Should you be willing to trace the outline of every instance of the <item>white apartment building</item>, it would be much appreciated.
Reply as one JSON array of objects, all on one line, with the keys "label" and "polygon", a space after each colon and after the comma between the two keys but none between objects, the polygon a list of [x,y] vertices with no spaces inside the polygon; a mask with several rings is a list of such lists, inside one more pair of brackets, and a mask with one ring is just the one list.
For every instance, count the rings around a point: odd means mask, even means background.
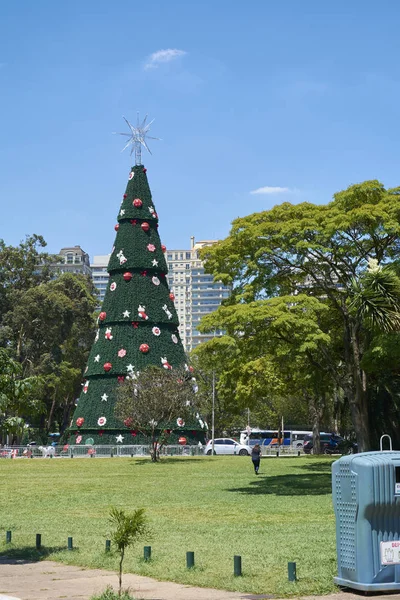
[{"label": "white apartment building", "polygon": [[108,264],[111,254],[105,255],[98,255],[93,257],[93,263],[89,266],[91,266],[92,276],[94,286],[98,289],[98,307],[100,308],[105,296],[106,289],[109,276],[107,269]]},{"label": "white apartment building", "polygon": [[175,297],[175,307],[177,311],[179,320],[179,331],[185,350],[189,352],[199,344],[212,338],[214,334],[201,334],[197,328],[201,319],[205,314],[215,311],[221,303],[223,299],[228,297],[231,289],[219,282],[214,282],[212,275],[205,273],[203,264],[199,257],[199,249],[217,243],[212,240],[200,241],[196,243],[192,235],[190,249],[174,250],[167,250],[168,278],[169,286]]},{"label": "white apartment building", "polygon": [[[175,297],[174,301],[179,320],[179,332],[186,352],[190,351],[199,344],[212,338],[214,334],[202,334],[198,331],[197,326],[204,315],[217,309],[223,299],[228,297],[231,289],[220,282],[214,282],[212,275],[205,273],[203,264],[199,257],[199,250],[204,247],[216,243],[211,240],[195,242],[195,237],[191,237],[190,249],[168,250],[166,256],[168,271],[168,283],[171,291]],[[107,285],[108,277],[107,267],[110,255],[95,255],[91,266],[93,281],[99,293],[99,307],[103,301]],[[221,332],[217,331],[217,335]]]}]

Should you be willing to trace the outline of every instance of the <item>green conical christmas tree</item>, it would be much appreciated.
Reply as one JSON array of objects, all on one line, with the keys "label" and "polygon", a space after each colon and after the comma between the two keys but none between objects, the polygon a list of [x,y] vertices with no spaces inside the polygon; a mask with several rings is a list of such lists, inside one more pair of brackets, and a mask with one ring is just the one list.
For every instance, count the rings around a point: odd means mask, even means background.
[{"label": "green conical christmas tree", "polygon": [[[153,203],[144,165],[136,165],[131,171],[118,216],[118,222],[115,226],[116,236],[108,267],[110,278],[99,318],[98,328],[85,373],[85,380],[70,429],[70,444],[135,444],[144,442],[136,431],[132,431],[117,419],[114,413],[117,396],[117,387],[128,377],[136,377],[137,373],[151,365],[167,369],[185,369],[190,371],[178,330],[178,319],[174,305],[174,296],[169,290],[166,275],[168,271],[164,254],[167,249],[161,243],[158,231],[158,217]],[[177,427],[173,441],[183,434],[192,444],[204,440],[204,423],[195,419],[185,427]]]}]

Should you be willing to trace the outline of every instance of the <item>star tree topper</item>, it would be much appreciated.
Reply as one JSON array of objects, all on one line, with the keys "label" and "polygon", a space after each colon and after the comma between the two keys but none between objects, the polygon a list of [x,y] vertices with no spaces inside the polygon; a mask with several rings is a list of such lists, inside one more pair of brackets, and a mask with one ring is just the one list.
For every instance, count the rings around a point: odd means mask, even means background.
[{"label": "star tree topper", "polygon": [[137,123],[135,128],[125,117],[123,117],[132,133],[118,133],[119,135],[128,136],[129,139],[122,151],[124,151],[128,146],[132,146],[130,154],[132,155],[133,151],[135,151],[135,164],[138,165],[142,164],[141,159],[141,149],[142,145],[150,154],[152,154],[147,144],[146,139],[158,140],[161,139],[147,135],[150,127],[154,121],[154,119],[147,124],[146,125],[147,115],[146,115],[141,124],[139,118],[139,113],[137,113]]}]

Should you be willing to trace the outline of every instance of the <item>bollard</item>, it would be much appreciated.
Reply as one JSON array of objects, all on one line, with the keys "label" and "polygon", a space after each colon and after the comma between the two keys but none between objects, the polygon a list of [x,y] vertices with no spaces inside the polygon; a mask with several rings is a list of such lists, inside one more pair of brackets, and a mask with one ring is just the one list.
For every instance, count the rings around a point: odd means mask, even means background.
[{"label": "bollard", "polygon": [[144,560],[147,561],[151,560],[151,546],[144,546]]},{"label": "bollard", "polygon": [[111,547],[111,542],[110,540],[106,540],[105,545],[105,551],[108,552],[110,551]]},{"label": "bollard", "polygon": [[242,569],[241,556],[237,555],[235,555],[234,558],[234,576],[242,576]]},{"label": "bollard", "polygon": [[36,549],[39,550],[41,549],[41,534],[36,534]]},{"label": "bollard", "polygon": [[195,563],[194,562],[194,553],[193,551],[190,551],[186,552],[186,565],[188,569],[191,568],[193,568]]},{"label": "bollard", "polygon": [[300,450],[299,449],[297,455],[299,458],[301,454]]},{"label": "bollard", "polygon": [[68,550],[71,551],[73,550],[73,539],[72,537],[68,537]]},{"label": "bollard", "polygon": [[279,457],[279,449],[276,453],[276,456]]},{"label": "bollard", "polygon": [[289,581],[294,582],[297,580],[296,569],[296,563],[294,562],[288,562],[288,579]]},{"label": "bollard", "polygon": [[6,543],[11,543],[11,539],[12,535],[11,531],[6,531]]}]

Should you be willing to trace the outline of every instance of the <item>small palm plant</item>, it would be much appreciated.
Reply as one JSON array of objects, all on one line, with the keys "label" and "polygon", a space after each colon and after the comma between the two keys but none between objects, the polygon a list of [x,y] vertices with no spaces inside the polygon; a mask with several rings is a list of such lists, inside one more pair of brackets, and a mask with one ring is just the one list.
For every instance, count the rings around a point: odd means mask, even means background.
[{"label": "small palm plant", "polygon": [[353,296],[350,306],[350,309],[354,315],[360,319],[364,326],[368,329],[382,331],[386,333],[400,330],[400,279],[391,266],[382,267],[376,260],[370,258],[367,271],[361,275],[359,279],[352,280]]},{"label": "small palm plant", "polygon": [[139,538],[149,534],[148,524],[144,508],[137,509],[132,514],[127,514],[122,510],[113,507],[110,511],[109,521],[115,528],[111,535],[111,539],[120,555],[119,570],[119,589],[118,594],[121,598],[122,590],[122,571],[124,558],[126,549],[134,544]]}]

